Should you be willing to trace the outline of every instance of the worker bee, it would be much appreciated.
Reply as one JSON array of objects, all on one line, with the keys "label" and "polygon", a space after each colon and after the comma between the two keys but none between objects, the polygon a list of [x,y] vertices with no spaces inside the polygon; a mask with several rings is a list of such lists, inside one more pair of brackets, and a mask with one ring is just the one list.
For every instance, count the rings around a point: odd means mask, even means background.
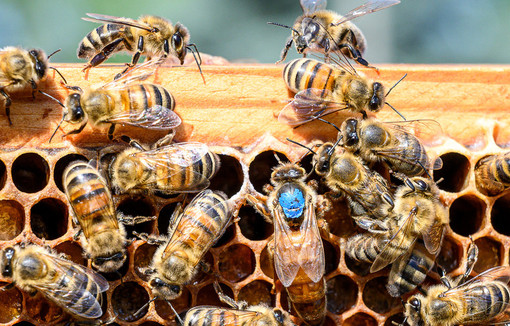
[{"label": "worker bee", "polygon": [[267,198],[261,199],[249,194],[247,199],[260,213],[274,224],[274,260],[276,273],[280,281],[286,289],[288,296],[300,318],[310,325],[321,325],[326,315],[326,285],[324,277],[325,269],[325,254],[317,222],[316,213],[318,198],[315,190],[304,182],[307,175],[304,169],[294,163],[281,163],[272,171],[271,180],[272,187],[267,188],[270,192]]},{"label": "worker bee", "polygon": [[63,181],[65,193],[76,218],[76,224],[80,225],[81,242],[86,253],[86,257],[92,260],[92,266],[102,272],[114,272],[121,268],[127,257],[125,247],[130,244],[126,239],[126,232],[122,223],[131,224],[144,222],[155,217],[149,217],[145,218],[141,217],[136,218],[124,216],[117,217],[111,193],[107,187],[106,182],[92,166],[84,162],[78,161],[70,164],[64,172]]},{"label": "worker bee", "polygon": [[102,23],[107,23],[98,27],[86,35],[79,44],[77,54],[78,58],[91,59],[83,70],[85,71],[100,64],[108,58],[111,54],[124,51],[134,53],[131,62],[121,75],[136,65],[141,55],[145,55],[148,61],[155,57],[161,57],[165,58],[170,55],[177,58],[183,65],[187,50],[191,51],[200,70],[200,56],[195,44],[190,43],[190,34],[187,28],[180,23],[174,25],[169,21],[163,18],[154,16],[142,16],[136,20],[99,14],[87,13],[87,17],[82,18],[83,20]]},{"label": "worker bee", "polygon": [[487,156],[478,161],[475,167],[475,179],[477,187],[492,196],[496,195],[500,193],[510,186],[510,152]]},{"label": "worker bee", "polygon": [[377,113],[386,103],[403,118],[401,114],[388,104],[385,99],[396,84],[386,92],[384,87],[381,83],[370,80],[360,73],[353,70],[352,68],[326,64],[312,59],[295,59],[284,66],[283,77],[288,89],[295,93],[294,99],[282,109],[277,120],[281,122],[293,126],[297,126],[331,113],[345,109],[360,113],[366,118],[366,110]]},{"label": "worker bee", "polygon": [[441,125],[433,120],[421,120],[394,122],[383,123],[374,119],[360,120],[362,119],[349,118],[342,123],[340,130],[339,137],[341,137],[340,145],[349,151],[353,152],[369,162],[382,161],[386,162],[391,170],[411,176],[421,175],[428,170],[432,169],[436,170],[442,168],[442,160],[439,158],[432,160],[429,156],[423,144],[419,138],[433,140],[438,138],[442,133]]},{"label": "worker bee", "polygon": [[208,149],[207,145],[200,143],[176,143],[147,150],[136,142],[131,141],[132,148],[127,149],[120,153],[113,159],[108,168],[108,174],[112,187],[121,193],[130,192],[137,192],[150,193],[157,191],[168,194],[187,192],[198,192],[208,187],[211,179],[219,169],[220,165],[219,157]]},{"label": "worker bee", "polygon": [[12,280],[12,284],[29,293],[34,294],[38,291],[48,299],[56,304],[69,313],[79,318],[92,319],[99,318],[103,313],[101,306],[102,298],[102,293],[108,289],[108,283],[102,276],[87,268],[59,257],[48,249],[31,244],[4,248],[0,258],[0,269],[3,277]]},{"label": "worker bee", "polygon": [[446,276],[441,277],[442,284],[432,286],[424,290],[425,294],[417,294],[410,297],[406,302],[404,311],[405,319],[410,326],[426,325],[437,326],[443,326],[477,324],[507,324],[510,320],[508,310],[510,299],[510,289],[507,284],[510,279],[510,268],[506,266],[500,266],[489,269],[466,281],[476,260],[476,259],[468,259],[465,273],[456,279]]},{"label": "worker bee", "polygon": [[148,83],[140,84],[134,82],[147,78],[149,74],[145,72],[149,67],[154,66],[154,62],[150,62],[129,73],[122,76],[124,77],[107,83],[100,87],[94,87],[85,89],[75,86],[65,86],[73,91],[67,97],[64,104],[55,99],[63,108],[63,117],[52,136],[53,137],[63,121],[73,124],[80,124],[78,129],[68,132],[64,136],[80,133],[85,127],[90,118],[93,125],[100,125],[110,124],[107,137],[112,140],[116,124],[129,125],[137,127],[155,130],[170,130],[180,125],[181,119],[173,110],[175,106],[175,101],[172,95],[162,86]]},{"label": "worker bee", "polygon": [[202,258],[211,247],[222,235],[230,222],[232,211],[232,207],[225,194],[218,191],[204,190],[196,196],[182,212],[179,206],[173,214],[170,224],[168,239],[162,239],[152,238],[146,234],[138,234],[139,237],[152,244],[160,244],[154,255],[150,268],[145,272],[150,276],[149,285],[156,297],[166,300],[173,300],[181,295],[183,286],[190,283],[203,265]]},{"label": "worker bee", "polygon": [[359,262],[372,263],[380,252],[381,252],[385,245],[388,241],[387,233],[362,233],[354,235],[347,240],[345,253],[351,258]]},{"label": "worker bee", "polygon": [[37,88],[37,83],[47,75],[48,69],[53,69],[59,73],[55,68],[48,66],[48,61],[51,56],[60,51],[60,49],[47,56],[44,51],[37,49],[26,50],[22,48],[10,46],[0,49],[0,94],[5,98],[5,109],[9,124],[12,125],[10,117],[10,108],[12,101],[7,92],[30,85],[33,91],[32,95],[35,96],[35,91]]},{"label": "worker bee", "polygon": [[433,180],[420,177],[408,178],[404,177],[404,184],[397,189],[395,193],[395,207],[393,208],[394,216],[388,219],[393,224],[397,226],[388,225],[387,229],[390,233],[389,237],[390,239],[376,258],[370,269],[372,273],[378,271],[412,249],[413,245],[420,236],[423,239],[425,247],[430,254],[436,255],[440,250],[446,225],[449,221],[448,211],[440,201],[439,196],[439,189]]},{"label": "worker bee", "polygon": [[299,0],[303,11],[303,15],[297,18],[292,27],[280,24],[270,23],[279,26],[291,29],[293,33],[288,39],[282,52],[280,62],[284,61],[290,48],[294,42],[298,53],[306,56],[306,52],[315,52],[324,53],[327,61],[331,52],[346,56],[367,67],[369,63],[362,56],[366,48],[366,40],[363,34],[359,28],[349,21],[355,18],[370,13],[387,8],[401,2],[398,0],[380,0],[370,1],[352,10],[344,16],[338,14],[331,11],[324,10],[327,4],[327,0]]},{"label": "worker bee", "polygon": [[221,301],[228,305],[233,309],[228,309],[209,306],[200,306],[190,309],[186,314],[184,321],[181,325],[186,326],[203,326],[226,325],[238,326],[243,325],[285,326],[294,326],[289,314],[284,310],[276,308],[272,308],[262,304],[250,306],[245,302],[236,302],[231,298],[222,293],[217,283],[213,283],[217,291]]}]

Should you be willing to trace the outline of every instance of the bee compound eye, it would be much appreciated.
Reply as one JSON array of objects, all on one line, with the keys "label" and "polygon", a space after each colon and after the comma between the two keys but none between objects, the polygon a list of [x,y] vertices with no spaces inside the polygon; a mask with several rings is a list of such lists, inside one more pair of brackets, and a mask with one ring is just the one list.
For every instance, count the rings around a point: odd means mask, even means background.
[{"label": "bee compound eye", "polygon": [[274,311],[274,315],[275,319],[279,324],[283,324],[284,321],[284,317],[282,311],[278,309],[275,309]]},{"label": "bee compound eye", "polygon": [[420,311],[421,305],[421,301],[416,298],[412,298],[414,299],[411,299],[409,303],[410,303],[410,304],[414,309],[418,311],[419,309]]},{"label": "bee compound eye", "polygon": [[182,37],[179,32],[177,32],[173,34],[172,39],[172,46],[178,51],[180,51],[182,49],[183,43]]},{"label": "bee compound eye", "polygon": [[422,180],[418,180],[417,179],[416,184],[420,190],[427,190],[428,188],[428,187],[427,183]]},{"label": "bee compound eye", "polygon": [[172,292],[179,293],[181,292],[181,287],[177,285],[171,285],[170,288]]}]

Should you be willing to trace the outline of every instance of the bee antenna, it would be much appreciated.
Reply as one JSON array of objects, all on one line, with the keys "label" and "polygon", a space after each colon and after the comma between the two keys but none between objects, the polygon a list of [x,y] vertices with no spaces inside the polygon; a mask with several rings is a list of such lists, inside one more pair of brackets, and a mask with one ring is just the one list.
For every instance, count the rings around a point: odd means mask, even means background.
[{"label": "bee antenna", "polygon": [[434,182],[436,183],[436,185],[445,180],[442,176],[438,181]]},{"label": "bee antenna", "polygon": [[433,180],[431,175],[428,173],[427,169],[423,166],[422,162],[417,161],[419,162],[418,163],[422,168],[425,172],[425,173],[428,177],[429,179]]},{"label": "bee antenna", "polygon": [[388,96],[393,89],[407,76],[407,72],[405,75],[404,73],[404,76],[399,79],[388,91],[385,95],[386,96]]},{"label": "bee antenna", "polygon": [[[201,68],[202,60],[199,52],[195,44],[193,43],[187,45],[186,48],[190,50],[196,62],[203,80],[204,84],[206,84],[205,78],[203,75],[202,69]],[[197,57],[198,55],[198,59],[197,61]],[[196,56],[195,54],[196,51]],[[193,49],[194,47],[194,51]]]},{"label": "bee antenna", "polygon": [[279,157],[278,156],[276,152],[273,152],[274,156],[278,163],[279,164],[283,164],[283,163]]},{"label": "bee antenna", "polygon": [[317,155],[317,153],[310,148],[305,145],[293,140],[289,138],[285,138],[288,139],[286,140],[292,143],[302,147],[306,149],[312,153],[312,154]]},{"label": "bee antenna", "polygon": [[164,299],[165,301],[170,307],[174,314],[175,314],[176,318],[181,326],[184,326],[184,322],[177,312],[174,308],[170,301],[166,299]]},{"label": "bee antenna", "polygon": [[58,103],[61,107],[65,108],[65,106],[61,101],[54,97],[40,90],[38,90],[38,92],[52,99]]},{"label": "bee antenna", "polygon": [[155,297],[151,299],[146,303],[139,309],[133,314],[133,318],[134,316],[135,318],[146,308],[154,301],[160,298],[157,296],[155,296]]},{"label": "bee antenna", "polygon": [[389,106],[391,108],[405,121],[406,121],[406,118],[397,110],[390,104],[387,102],[384,103]]},{"label": "bee antenna", "polygon": [[59,71],[57,68],[49,66],[51,67],[48,68],[52,69],[58,73],[59,75],[63,80],[66,85],[67,83],[67,82],[65,78]]},{"label": "bee antenna", "polygon": [[61,51],[63,49],[58,49],[56,50],[49,55],[47,56],[47,60],[48,59],[55,54]]},{"label": "bee antenna", "polygon": [[[58,130],[65,119],[65,114],[63,114],[62,119],[57,126],[51,136],[49,140],[49,142],[50,144],[57,131]],[[122,281],[122,278],[121,279]]]},{"label": "bee antenna", "polygon": [[290,29],[299,35],[301,35],[301,33],[292,27],[285,25],[277,23],[271,22],[267,22],[267,24],[273,25],[285,28]]},{"label": "bee antenna", "polygon": [[340,128],[333,123],[323,119],[319,117],[319,118],[316,119],[318,120],[328,124],[332,126],[340,133],[341,133],[341,132]]}]

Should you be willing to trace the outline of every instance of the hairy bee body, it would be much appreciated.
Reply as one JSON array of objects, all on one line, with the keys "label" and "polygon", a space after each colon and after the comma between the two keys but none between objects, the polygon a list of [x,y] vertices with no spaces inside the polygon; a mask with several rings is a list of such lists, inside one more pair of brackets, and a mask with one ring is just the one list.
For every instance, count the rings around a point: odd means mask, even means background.
[{"label": "hairy bee body", "polygon": [[361,233],[353,236],[348,239],[346,245],[346,254],[353,259],[357,261],[368,263],[373,263],[377,256],[382,250],[384,246],[388,240],[386,234],[376,233]]},{"label": "hairy bee body", "polygon": [[94,267],[103,272],[112,272],[118,270],[126,260],[126,233],[122,224],[118,222],[112,195],[105,181],[95,168],[84,162],[74,162],[68,166],[64,172],[63,179],[64,190],[73,211],[74,215],[82,230],[81,242],[87,257],[91,258]]},{"label": "hairy bee body", "polygon": [[11,279],[13,283],[21,289],[30,293],[40,292],[47,298],[74,316],[82,318],[99,318],[103,313],[101,307],[102,293],[108,289],[108,283],[102,276],[82,266],[61,258],[44,248],[36,245],[28,245],[23,248],[19,246],[4,248],[0,260],[0,265],[2,276]]},{"label": "hairy bee body", "polygon": [[510,153],[503,153],[498,155],[493,155],[485,157],[478,161],[475,167],[475,179],[477,187],[483,190],[490,195],[496,195],[500,193],[510,186]]},{"label": "hairy bee body", "polygon": [[111,164],[108,171],[112,186],[120,192],[142,192],[151,193],[157,190],[169,194],[183,192],[197,192],[208,187],[210,178],[214,176],[219,169],[220,163],[219,156],[210,151],[206,145],[198,143],[177,143],[147,151],[143,151],[137,148],[128,149],[119,154]]},{"label": "hairy bee body", "polygon": [[205,190],[197,195],[194,199],[177,218],[176,225],[171,227],[169,239],[156,250],[152,263],[152,267],[155,271],[149,283],[154,293],[167,300],[171,300],[179,296],[183,286],[190,282],[198,270],[198,266],[202,258],[215,242],[219,239],[230,222],[231,214],[231,207],[224,193]]}]

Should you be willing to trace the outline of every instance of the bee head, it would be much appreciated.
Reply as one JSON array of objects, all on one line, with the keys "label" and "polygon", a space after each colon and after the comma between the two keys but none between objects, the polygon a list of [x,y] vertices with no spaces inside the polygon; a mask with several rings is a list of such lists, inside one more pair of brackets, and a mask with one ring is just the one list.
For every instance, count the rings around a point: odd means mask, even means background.
[{"label": "bee head", "polygon": [[351,118],[346,120],[345,120],[341,127],[343,142],[343,146],[349,147],[353,147],[357,145],[358,145],[359,141],[358,128],[358,120],[356,119]]},{"label": "bee head", "polygon": [[0,264],[1,272],[3,277],[12,277],[12,262],[14,258],[15,254],[15,249],[11,247],[7,247],[9,248],[5,248],[2,252],[2,255],[0,259]]},{"label": "bee head", "polygon": [[331,143],[325,143],[317,150],[317,154],[314,158],[315,160],[314,164],[316,173],[319,175],[324,175],[328,173],[330,169],[330,165],[332,153],[330,153],[331,149],[334,145]]},{"label": "bee head", "polygon": [[301,25],[302,29],[302,34],[297,33],[293,32],[296,44],[296,48],[298,53],[300,54],[304,53],[307,48],[308,48],[309,44],[313,43],[317,36],[320,30],[320,26],[313,18],[309,17],[305,17],[302,21]]},{"label": "bee head", "polygon": [[174,52],[176,56],[180,61],[181,65],[184,63],[184,60],[187,53],[187,47],[189,40],[189,33],[186,27],[179,23],[175,24],[175,30],[170,39],[171,51],[167,40],[165,42],[165,47],[164,52],[167,53]]},{"label": "bee head", "polygon": [[82,108],[81,103],[81,94],[77,93],[72,93],[66,98],[65,105],[64,114],[66,117],[66,121],[74,123],[78,123],[83,121],[85,117],[85,114]]},{"label": "bee head", "polygon": [[384,88],[382,84],[378,82],[374,82],[372,85],[372,96],[369,102],[369,103],[368,107],[370,111],[375,112],[379,111],[383,106],[385,103],[385,99]]},{"label": "bee head", "polygon": [[409,299],[405,305],[405,312],[406,320],[410,326],[411,325],[421,326],[425,325],[423,320],[421,316],[422,306],[422,295],[418,294],[409,298]]},{"label": "bee head", "polygon": [[99,271],[107,273],[119,270],[123,265],[127,258],[125,253],[123,250],[122,252],[118,252],[110,256],[100,257],[95,257],[92,261],[92,266]]},{"label": "bee head", "polygon": [[271,181],[277,184],[289,180],[303,180],[306,176],[306,172],[303,168],[296,164],[288,163],[282,163],[274,169],[271,175]]},{"label": "bee head", "polygon": [[30,56],[31,56],[34,63],[34,66],[38,79],[42,79],[46,74],[48,69],[48,66],[47,57],[44,51],[37,49],[33,49],[29,51]]},{"label": "bee head", "polygon": [[178,297],[182,294],[182,288],[180,285],[172,284],[167,283],[157,276],[152,278],[149,282],[149,286],[151,287],[153,292],[167,300],[172,300]]}]

